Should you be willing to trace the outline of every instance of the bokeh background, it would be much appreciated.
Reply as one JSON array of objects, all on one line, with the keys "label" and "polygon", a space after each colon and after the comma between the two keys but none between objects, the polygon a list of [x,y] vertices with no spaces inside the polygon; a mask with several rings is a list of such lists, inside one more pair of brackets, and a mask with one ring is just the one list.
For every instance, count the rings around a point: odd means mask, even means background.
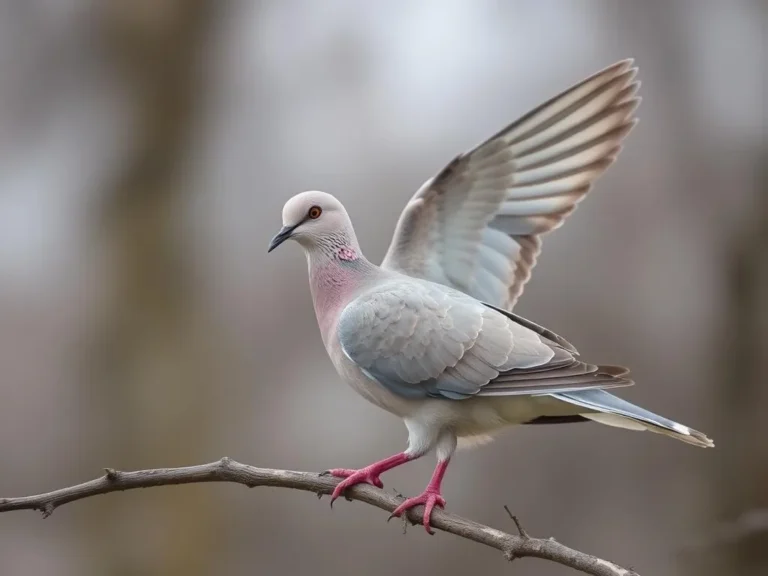
[{"label": "bokeh background", "polygon": [[[312,310],[304,259],[296,245],[265,254],[286,198],[305,189],[327,190],[345,201],[368,257],[381,260],[399,212],[416,188],[451,159],[553,94],[623,57],[635,57],[642,79],[640,120],[620,158],[565,226],[548,237],[534,275],[516,311],[565,335],[591,360],[629,365],[638,384],[622,396],[706,432],[716,440],[716,450],[701,450],[657,436],[586,424],[514,429],[489,446],[456,456],[444,486],[449,510],[501,529],[514,530],[502,507],[507,503],[530,531],[633,567],[646,576],[768,574],[768,188],[766,128],[766,4],[761,0],[532,1],[156,0],[2,0],[0,15],[0,496],[19,496],[91,479],[107,466],[125,469],[188,465],[228,456],[260,466],[313,470],[361,466],[404,447],[407,433],[399,421],[362,400],[340,382],[324,352]],[[205,484],[116,494],[65,506],[44,522],[33,512],[0,514],[0,574],[66,576],[340,574],[488,574],[565,575],[569,569],[534,559],[507,565],[499,553],[445,534],[429,538],[418,528],[405,535],[377,509],[341,501],[333,510],[309,493]],[[385,475],[386,486],[411,495],[423,489],[435,461],[428,458]]]}]

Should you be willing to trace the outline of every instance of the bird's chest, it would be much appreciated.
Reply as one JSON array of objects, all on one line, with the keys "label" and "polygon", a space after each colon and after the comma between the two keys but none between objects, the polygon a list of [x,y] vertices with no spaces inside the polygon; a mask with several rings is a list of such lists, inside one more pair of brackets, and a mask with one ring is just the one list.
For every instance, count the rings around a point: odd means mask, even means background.
[{"label": "bird's chest", "polygon": [[330,339],[335,330],[340,313],[353,296],[357,283],[350,270],[332,261],[319,266],[310,261],[309,273],[311,294],[318,324],[324,342],[328,349]]},{"label": "bird's chest", "polygon": [[383,409],[402,417],[410,414],[413,409],[413,403],[394,394],[367,376],[344,352],[340,343],[337,330],[339,318],[345,306],[356,296],[364,282],[355,276],[356,268],[351,264],[328,263],[322,266],[314,266],[310,262],[310,284],[315,311],[322,338],[328,354],[341,378],[364,398]]}]

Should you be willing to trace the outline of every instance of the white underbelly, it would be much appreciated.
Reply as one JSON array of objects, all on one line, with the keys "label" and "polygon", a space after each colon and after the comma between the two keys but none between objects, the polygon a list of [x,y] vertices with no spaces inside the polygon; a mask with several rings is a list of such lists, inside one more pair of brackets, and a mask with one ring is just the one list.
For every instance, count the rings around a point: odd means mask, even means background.
[{"label": "white underbelly", "polygon": [[477,441],[484,441],[490,436],[510,426],[525,423],[543,415],[556,416],[575,413],[574,407],[549,396],[508,396],[506,397],[477,397],[464,400],[450,400],[430,399],[423,402],[411,417],[422,422],[450,429],[460,438],[477,437]]}]

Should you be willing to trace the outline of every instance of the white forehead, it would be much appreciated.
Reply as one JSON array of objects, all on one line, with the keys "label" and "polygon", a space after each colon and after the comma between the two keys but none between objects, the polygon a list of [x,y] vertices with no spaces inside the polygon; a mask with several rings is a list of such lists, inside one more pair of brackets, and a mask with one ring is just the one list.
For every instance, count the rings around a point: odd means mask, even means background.
[{"label": "white forehead", "polygon": [[336,209],[344,210],[341,204],[333,195],[319,191],[305,191],[294,196],[288,200],[284,206],[282,214],[284,224],[290,224],[301,220],[312,206],[318,206],[325,211]]}]

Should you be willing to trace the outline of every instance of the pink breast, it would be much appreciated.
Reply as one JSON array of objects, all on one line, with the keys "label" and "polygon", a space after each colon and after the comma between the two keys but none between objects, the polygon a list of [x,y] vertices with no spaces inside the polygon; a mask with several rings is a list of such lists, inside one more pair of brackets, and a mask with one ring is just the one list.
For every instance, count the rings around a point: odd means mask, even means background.
[{"label": "pink breast", "polygon": [[310,271],[310,283],[314,306],[318,322],[324,340],[327,345],[327,339],[334,327],[340,313],[353,297],[355,292],[361,284],[362,280],[359,272],[351,268],[342,266],[334,262],[330,262],[321,266],[313,267]]}]

